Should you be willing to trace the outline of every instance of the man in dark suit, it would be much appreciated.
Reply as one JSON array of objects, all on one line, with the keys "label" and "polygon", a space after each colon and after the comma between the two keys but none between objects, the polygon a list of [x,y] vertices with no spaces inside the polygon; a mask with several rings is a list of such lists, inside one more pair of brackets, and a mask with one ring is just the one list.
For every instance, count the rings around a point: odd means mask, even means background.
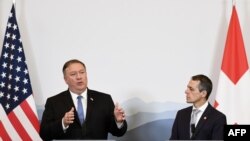
[{"label": "man in dark suit", "polygon": [[[63,69],[64,79],[68,86],[68,90],[62,92],[58,94],[47,99],[44,112],[42,118],[40,129],[40,135],[43,140],[64,139],[94,139],[103,140],[108,138],[108,132],[115,136],[122,136],[126,133],[127,129],[127,124],[125,118],[125,114],[122,108],[119,107],[118,104],[114,105],[111,95],[88,89],[87,84],[87,75],[86,68],[85,64],[78,60],[74,59],[70,60],[64,64]],[[83,96],[79,100],[78,99],[79,96]]]},{"label": "man in dark suit", "polygon": [[182,109],[178,111],[172,128],[172,133],[170,139],[171,140],[223,140],[224,132],[224,125],[226,125],[226,116],[222,113],[211,106],[208,101],[207,101],[212,90],[212,82],[207,76],[203,75],[196,75],[191,78],[188,84],[185,92],[186,98],[187,103],[191,103],[194,105],[189,107]]}]

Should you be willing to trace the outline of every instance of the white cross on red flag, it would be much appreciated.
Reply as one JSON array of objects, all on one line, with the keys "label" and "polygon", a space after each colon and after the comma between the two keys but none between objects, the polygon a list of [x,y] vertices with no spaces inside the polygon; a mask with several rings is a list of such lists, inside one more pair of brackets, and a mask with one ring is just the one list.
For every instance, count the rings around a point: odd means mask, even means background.
[{"label": "white cross on red flag", "polygon": [[250,106],[250,76],[248,63],[246,54],[240,25],[235,5],[233,5],[231,18],[230,21],[227,36],[224,52],[221,68],[218,84],[218,87],[216,95],[214,107],[215,107],[222,112],[227,115],[227,124],[250,124],[250,113],[248,109]]}]

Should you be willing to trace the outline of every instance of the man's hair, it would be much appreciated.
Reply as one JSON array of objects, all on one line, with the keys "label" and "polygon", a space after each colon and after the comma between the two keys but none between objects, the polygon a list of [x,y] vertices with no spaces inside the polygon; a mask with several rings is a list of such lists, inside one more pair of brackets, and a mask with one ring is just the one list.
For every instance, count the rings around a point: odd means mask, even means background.
[{"label": "man's hair", "polygon": [[195,81],[199,81],[200,82],[198,88],[200,92],[201,92],[205,90],[207,92],[206,99],[208,99],[211,93],[213,85],[211,80],[206,76],[202,74],[198,74],[200,75],[195,75],[190,78]]},{"label": "man's hair", "polygon": [[67,67],[68,69],[68,66],[75,63],[79,63],[82,64],[86,71],[86,67],[84,63],[76,59],[71,59],[73,60],[70,60],[66,62],[65,63],[62,70],[64,75],[65,75],[65,71]]}]

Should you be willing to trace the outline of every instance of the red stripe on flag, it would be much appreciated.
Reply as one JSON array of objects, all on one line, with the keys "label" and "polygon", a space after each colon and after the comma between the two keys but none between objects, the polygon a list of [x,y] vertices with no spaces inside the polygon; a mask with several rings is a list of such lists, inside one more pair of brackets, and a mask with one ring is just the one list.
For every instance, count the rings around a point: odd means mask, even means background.
[{"label": "red stripe on flag", "polygon": [[217,108],[219,104],[215,99],[214,106],[216,108]]},{"label": "red stripe on flag", "polygon": [[34,127],[39,134],[39,131],[40,125],[37,117],[34,112],[29,105],[25,99],[20,105],[22,109],[28,118],[31,122]]},{"label": "red stripe on flag", "polygon": [[13,111],[9,113],[8,116],[9,119],[15,129],[19,135],[22,139],[23,140],[28,141],[32,141],[32,140],[29,135],[24,128],[18,119]]},{"label": "red stripe on flag", "polygon": [[233,7],[232,14],[231,18],[227,35],[226,43],[223,57],[222,66],[222,70],[229,78],[234,84],[236,84],[242,76],[248,69],[248,66],[246,54],[245,52],[243,39],[239,22],[237,13],[234,5]]},{"label": "red stripe on flag", "polygon": [[4,141],[11,141],[11,139],[7,132],[6,132],[5,128],[0,120],[0,130],[1,128],[0,133],[0,139],[2,139]]}]

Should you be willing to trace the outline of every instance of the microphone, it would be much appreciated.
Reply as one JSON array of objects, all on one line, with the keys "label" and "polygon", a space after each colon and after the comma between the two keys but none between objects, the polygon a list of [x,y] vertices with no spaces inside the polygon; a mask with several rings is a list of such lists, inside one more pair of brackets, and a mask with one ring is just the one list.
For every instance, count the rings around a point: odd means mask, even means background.
[{"label": "microphone", "polygon": [[195,130],[196,129],[195,124],[191,124],[191,133],[194,134]]}]

